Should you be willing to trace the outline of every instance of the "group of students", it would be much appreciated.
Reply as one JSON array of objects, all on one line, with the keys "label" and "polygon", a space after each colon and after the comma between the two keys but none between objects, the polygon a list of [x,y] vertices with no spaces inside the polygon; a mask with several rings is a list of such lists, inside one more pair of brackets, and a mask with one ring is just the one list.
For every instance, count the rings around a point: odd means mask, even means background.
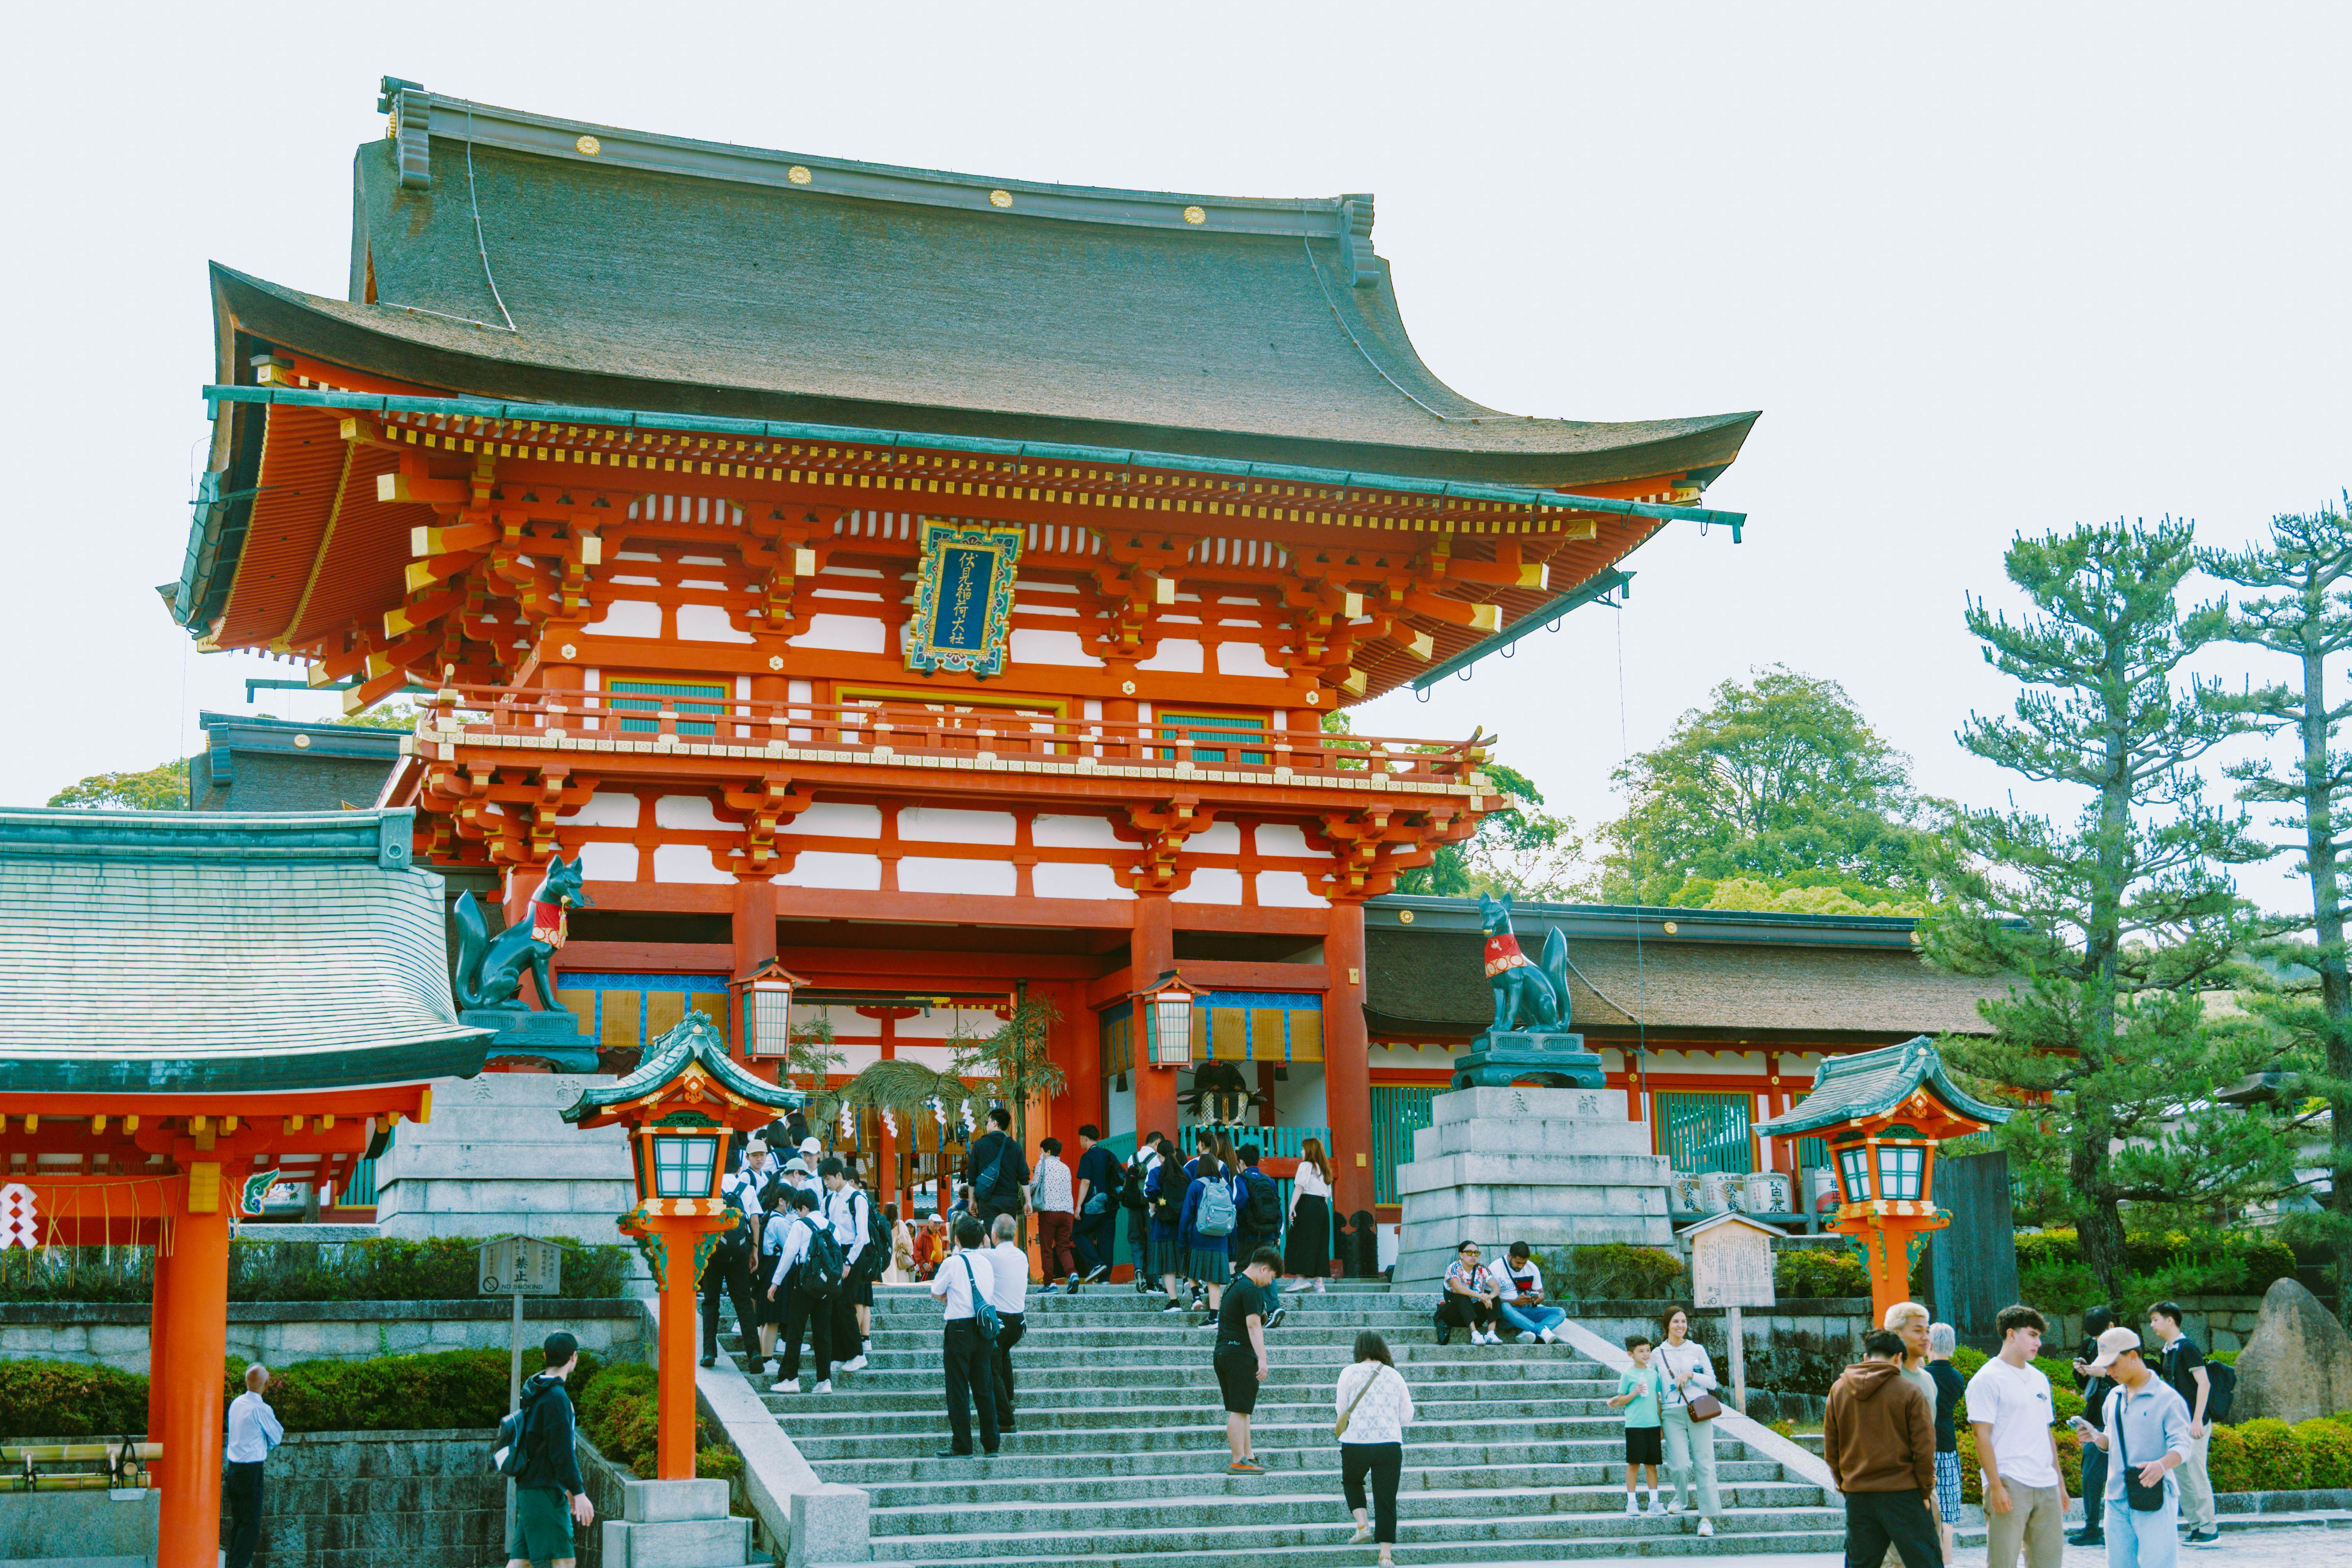
[{"label": "group of students", "polygon": [[[1997,1315],[2001,1350],[1964,1384],[1951,1363],[1956,1333],[1915,1302],[1890,1307],[1883,1327],[1864,1335],[1863,1363],[1848,1369],[1831,1391],[1823,1428],[1825,1457],[1847,1510],[1846,1568],[1876,1568],[1888,1559],[1914,1568],[1952,1563],[1962,1486],[1956,1419],[1963,1404],[1982,1472],[1989,1568],[2061,1568],[2068,1499],[2054,1436],[2054,1401],[2048,1376],[2034,1365],[2048,1323],[2035,1309],[2015,1304]],[[2181,1333],[2181,1309],[2164,1301],[2150,1310],[2150,1349],[2103,1308],[2085,1317],[2090,1337],[2073,1366],[2084,1385],[2085,1411],[2067,1422],[2080,1436],[2086,1528],[2072,1539],[2077,1545],[2104,1545],[2109,1568],[2175,1568],[2179,1545],[2218,1545],[2203,1460],[2214,1384],[2195,1345]]]},{"label": "group of students", "polygon": [[798,1394],[803,1340],[814,1349],[815,1393],[829,1394],[835,1371],[855,1373],[867,1366],[874,1283],[895,1260],[894,1216],[879,1209],[845,1161],[822,1155],[812,1136],[776,1171],[764,1136],[749,1141],[741,1167],[721,1179],[721,1194],[744,1216],[734,1230],[722,1234],[702,1274],[703,1366],[715,1364],[721,1299],[731,1299],[754,1376],[774,1363],[780,1373],[772,1392]]},{"label": "group of students", "polygon": [[[1237,1281],[1262,1250],[1272,1254],[1276,1274],[1288,1277],[1284,1293],[1327,1289],[1330,1258],[1332,1168],[1319,1139],[1304,1141],[1286,1211],[1276,1183],[1260,1169],[1261,1151],[1255,1143],[1235,1147],[1222,1131],[1203,1131],[1196,1153],[1184,1159],[1171,1140],[1156,1132],[1139,1141],[1138,1152],[1124,1170],[1122,1201],[1130,1212],[1130,1238],[1137,1254],[1136,1289],[1148,1295],[1155,1279],[1166,1299],[1165,1312],[1219,1314],[1228,1283]],[[1279,1321],[1284,1310],[1275,1306],[1265,1327]]]}]

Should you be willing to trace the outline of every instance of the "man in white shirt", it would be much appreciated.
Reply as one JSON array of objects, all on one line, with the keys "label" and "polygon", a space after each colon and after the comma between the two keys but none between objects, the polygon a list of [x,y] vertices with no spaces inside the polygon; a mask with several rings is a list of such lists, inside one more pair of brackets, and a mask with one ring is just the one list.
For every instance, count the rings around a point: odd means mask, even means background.
[{"label": "man in white shirt", "polygon": [[1015,1243],[1018,1224],[1012,1215],[998,1215],[991,1223],[992,1246],[987,1252],[993,1267],[993,1282],[988,1294],[1002,1321],[1002,1330],[991,1352],[999,1433],[1009,1434],[1014,1430],[1014,1380],[1009,1353],[1025,1334],[1025,1296],[1029,1279],[1029,1260],[1026,1252]]},{"label": "man in white shirt", "polygon": [[[972,1455],[971,1413],[977,1410],[982,1452],[993,1457],[1000,1445],[994,1394],[994,1375],[989,1350],[974,1321],[973,1287],[992,1302],[994,1267],[980,1221],[968,1215],[955,1220],[950,1234],[951,1251],[940,1263],[929,1285],[929,1292],[943,1302],[943,1363],[946,1398],[952,1436],[951,1445],[935,1455],[942,1458]],[[1025,1261],[1021,1277],[1025,1289]]]},{"label": "man in white shirt", "polygon": [[1982,1366],[1967,1385],[1966,1405],[1982,1469],[1990,1568],[2014,1568],[2021,1546],[2030,1568],[2061,1568],[2067,1501],[2052,1426],[2055,1416],[2048,1377],[2030,1363],[2039,1352],[2046,1321],[2031,1307],[2015,1305],[2001,1310],[1995,1321],[2004,1339],[1999,1355]]},{"label": "man in white shirt", "polygon": [[1506,1257],[1488,1266],[1487,1274],[1496,1295],[1496,1310],[1504,1325],[1515,1331],[1520,1343],[1554,1342],[1556,1330],[1565,1320],[1565,1310],[1547,1304],[1540,1268],[1533,1259],[1529,1244],[1523,1240],[1511,1243]]},{"label": "man in white shirt", "polygon": [[793,1189],[788,1200],[793,1217],[775,1222],[784,1233],[766,1292],[770,1300],[782,1300],[782,1376],[771,1392],[799,1394],[798,1368],[802,1336],[804,1325],[813,1344],[816,1366],[815,1394],[830,1394],[834,1350],[834,1304],[800,1289],[796,1274],[808,1255],[813,1233],[826,1225],[818,1211],[818,1194],[809,1188]]},{"label": "man in white shirt", "polygon": [[871,1281],[863,1279],[858,1263],[869,1242],[870,1199],[848,1184],[845,1165],[838,1157],[827,1157],[819,1165],[824,1215],[844,1255],[844,1279],[833,1300],[833,1342],[838,1349],[848,1349],[854,1353],[840,1363],[840,1370],[856,1373],[866,1366],[858,1313],[860,1285],[865,1304],[871,1304]]},{"label": "man in white shirt", "polygon": [[263,1395],[270,1378],[267,1367],[257,1363],[248,1368],[245,1377],[246,1391],[231,1403],[227,1414],[226,1441],[224,1450],[226,1495],[233,1522],[226,1556],[227,1568],[249,1568],[257,1548],[260,1529],[264,1464],[271,1450],[284,1439],[284,1428]]}]

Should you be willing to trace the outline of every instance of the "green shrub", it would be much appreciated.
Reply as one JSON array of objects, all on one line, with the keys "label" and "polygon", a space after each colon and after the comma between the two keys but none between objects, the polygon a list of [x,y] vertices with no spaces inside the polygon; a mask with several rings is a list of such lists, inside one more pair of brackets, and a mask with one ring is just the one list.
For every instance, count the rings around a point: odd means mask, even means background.
[{"label": "green shrub", "polygon": [[1543,1261],[1547,1277],[1559,1281],[1558,1295],[1568,1300],[1664,1300],[1680,1294],[1687,1276],[1678,1254],[1659,1248],[1613,1243],[1573,1247],[1546,1255]]},{"label": "green shrub", "polygon": [[[2126,1321],[2143,1319],[2148,1304],[2159,1300],[2206,1295],[2261,1295],[2277,1279],[2295,1276],[2294,1249],[2273,1236],[2259,1232],[2173,1230],[2139,1233],[2126,1237],[2123,1288]],[[2057,1228],[2015,1237],[2021,1296],[2049,1311],[2077,1312],[2105,1299],[2095,1276],[2082,1263],[2075,1231]]]},{"label": "green shrub", "polygon": [[2209,1428],[2208,1473],[2212,1489],[2217,1493],[2251,1491],[2259,1487],[2242,1435],[2236,1426],[2218,1426]]},{"label": "green shrub", "polygon": [[2307,1484],[2307,1451],[2284,1422],[2267,1418],[2240,1424],[2236,1429],[2245,1447],[2253,1480],[2245,1489],[2283,1490],[2303,1489]]},{"label": "green shrub", "polygon": [[2298,1423],[2290,1430],[2305,1453],[2306,1486],[2313,1489],[2352,1489],[2352,1431],[2333,1419],[2322,1418]]},{"label": "green shrub", "polygon": [[1860,1258],[1847,1248],[1804,1247],[1780,1251],[1774,1255],[1774,1287],[1777,1297],[1801,1300],[1865,1296],[1871,1293],[1870,1282]]},{"label": "green shrub", "polygon": [[[235,1301],[394,1300],[469,1300],[478,1296],[477,1241],[470,1238],[382,1239],[341,1244],[289,1242],[249,1234],[230,1244],[228,1299]],[[0,1301],[146,1302],[152,1298],[152,1254],[149,1248],[57,1247],[18,1254],[0,1252]],[[634,1267],[632,1247],[608,1244],[567,1253],[562,1263],[562,1294],[573,1299],[614,1299],[624,1295]]]},{"label": "green shrub", "polygon": [[[580,1428],[605,1458],[641,1479],[653,1479],[657,1468],[658,1414],[656,1368],[641,1363],[617,1362],[581,1383],[576,1405]],[[723,1447],[708,1423],[698,1418],[696,1471],[698,1478],[729,1479],[731,1500],[740,1491],[734,1484],[743,1473],[743,1460],[733,1449]]]},{"label": "green shrub", "polygon": [[2233,1366],[2241,1352],[2237,1350],[2226,1350],[2207,1352],[2207,1359]]},{"label": "green shrub", "polygon": [[147,1427],[148,1378],[108,1367],[41,1360],[0,1361],[0,1435],[12,1439],[29,1437],[137,1436]]}]

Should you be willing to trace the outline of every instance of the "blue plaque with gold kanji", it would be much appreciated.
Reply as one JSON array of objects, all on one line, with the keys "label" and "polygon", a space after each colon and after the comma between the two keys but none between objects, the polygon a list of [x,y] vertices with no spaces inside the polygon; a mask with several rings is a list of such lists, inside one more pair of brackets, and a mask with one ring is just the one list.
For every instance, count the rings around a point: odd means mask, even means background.
[{"label": "blue plaque with gold kanji", "polygon": [[1004,664],[1020,547],[1025,536],[1025,529],[926,520],[922,525],[920,560],[914,612],[906,654],[908,668],[919,671],[949,670],[983,677],[1000,674]]}]

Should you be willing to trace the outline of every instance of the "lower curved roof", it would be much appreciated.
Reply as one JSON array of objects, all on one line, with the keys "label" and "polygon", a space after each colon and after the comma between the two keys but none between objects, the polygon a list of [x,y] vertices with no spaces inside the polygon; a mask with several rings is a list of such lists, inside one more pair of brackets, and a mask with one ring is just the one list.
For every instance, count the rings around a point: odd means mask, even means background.
[{"label": "lower curved roof", "polygon": [[441,878],[410,865],[411,811],[268,814],[0,810],[0,1090],[22,1093],[262,1093],[406,1083],[479,1072],[490,1032],[457,1022],[447,974]]}]

